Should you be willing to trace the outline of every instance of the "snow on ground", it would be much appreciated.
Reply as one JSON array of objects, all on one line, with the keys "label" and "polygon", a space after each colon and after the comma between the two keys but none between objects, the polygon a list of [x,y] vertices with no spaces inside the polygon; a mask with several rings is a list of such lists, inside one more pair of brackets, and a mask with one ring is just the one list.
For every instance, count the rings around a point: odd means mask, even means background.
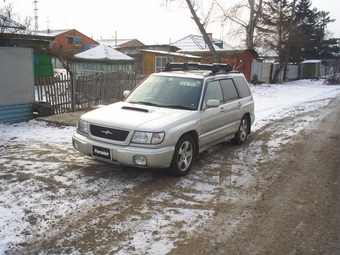
[{"label": "snow on ground", "polygon": [[[124,191],[132,189],[141,182],[148,181],[151,176],[138,175],[136,181],[112,183],[112,178],[106,181],[94,182],[82,172],[68,171],[68,164],[76,164],[81,168],[94,162],[77,154],[73,149],[71,143],[71,137],[76,128],[72,127],[58,127],[45,122],[33,120],[32,121],[14,124],[0,124],[0,166],[4,166],[0,170],[0,255],[4,255],[11,246],[24,241],[30,235],[42,235],[54,226],[59,219],[65,218],[73,212],[97,203],[96,198],[86,197],[81,194],[92,192],[101,192],[107,190],[117,196],[124,196]],[[323,81],[300,80],[280,85],[270,85],[266,84],[251,86],[256,105],[255,110],[256,120],[252,128],[253,132],[273,121],[287,117],[298,115],[302,111],[314,112],[327,105],[332,99],[340,95],[340,86],[331,86],[323,85]],[[137,252],[144,253],[146,244],[152,236],[154,224],[164,226],[162,231],[170,231],[164,225],[172,226],[168,222],[164,222],[164,215],[155,215],[144,225],[136,228],[131,241]],[[194,196],[192,204],[209,201],[215,196],[214,185],[217,180],[210,180],[210,184],[183,178],[177,183],[183,190],[187,187],[202,192],[197,194],[187,194],[187,197]],[[179,229],[178,231],[192,231],[209,217],[211,211],[187,210],[183,209],[177,219],[171,208],[166,208],[172,220],[180,222],[184,219],[190,223],[191,229]],[[164,254],[168,252],[175,246],[171,240],[163,239],[159,241],[151,243],[147,249],[149,254]],[[156,202],[173,198],[164,192],[156,193],[150,199]],[[43,179],[54,176],[55,188],[47,191]],[[291,130],[284,130],[281,132],[296,132],[313,118],[311,114],[308,120]],[[112,203],[112,197],[105,197],[105,192],[103,192],[101,202],[104,206],[106,201]],[[271,148],[282,146],[282,141],[272,140]],[[220,168],[219,163],[211,164],[206,168]],[[146,225],[150,228],[149,237],[144,233]],[[72,192],[67,189],[75,184],[78,188]],[[232,165],[232,171],[238,173],[238,165]],[[239,185],[246,185],[247,179],[239,181]],[[36,175],[33,183],[28,176],[32,174]],[[178,204],[183,203],[178,197],[173,203]],[[128,250],[120,250],[119,254],[128,254]],[[51,153],[51,148],[58,148],[55,153]],[[132,226],[121,225],[120,228],[128,228]],[[12,182],[13,175],[18,181]],[[209,153],[213,153],[216,148],[212,148]],[[65,197],[66,192],[70,193]],[[35,152],[39,150],[39,155]]]}]

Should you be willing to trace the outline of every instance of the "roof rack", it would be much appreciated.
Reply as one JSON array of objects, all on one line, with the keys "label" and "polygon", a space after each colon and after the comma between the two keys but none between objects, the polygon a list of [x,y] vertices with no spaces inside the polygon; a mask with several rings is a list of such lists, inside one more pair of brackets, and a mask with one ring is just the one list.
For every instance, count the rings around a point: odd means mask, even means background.
[{"label": "roof rack", "polygon": [[162,71],[173,71],[177,70],[178,71],[197,70],[208,70],[214,72],[212,73],[223,72],[229,72],[233,70],[232,66],[230,64],[218,63],[212,63],[206,64],[191,62],[186,63],[174,62],[170,62],[172,63],[167,63],[164,70]]}]

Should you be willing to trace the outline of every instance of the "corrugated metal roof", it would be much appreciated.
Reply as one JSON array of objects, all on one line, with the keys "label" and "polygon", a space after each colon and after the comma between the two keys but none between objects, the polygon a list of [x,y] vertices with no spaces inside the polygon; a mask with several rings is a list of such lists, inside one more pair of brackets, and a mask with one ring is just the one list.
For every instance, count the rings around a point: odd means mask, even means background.
[{"label": "corrugated metal roof", "polygon": [[[207,44],[206,44],[204,39],[203,36],[191,35],[189,35],[171,44],[172,46],[176,46],[182,50],[200,50],[209,49]],[[221,40],[215,39],[213,39],[214,47],[217,50],[222,49],[231,50],[235,49],[233,47],[226,43]],[[220,45],[222,47],[220,47],[216,45]]]},{"label": "corrugated metal roof", "polygon": [[107,45],[102,44],[83,52],[79,53],[74,56],[74,58],[82,59],[99,60],[123,60],[132,61],[135,59],[118,51]]}]

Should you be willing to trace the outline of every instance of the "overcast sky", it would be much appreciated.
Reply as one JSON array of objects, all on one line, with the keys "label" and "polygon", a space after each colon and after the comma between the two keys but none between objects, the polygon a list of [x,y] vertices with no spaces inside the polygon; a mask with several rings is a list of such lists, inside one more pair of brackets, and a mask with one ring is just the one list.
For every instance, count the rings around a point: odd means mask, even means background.
[{"label": "overcast sky", "polygon": [[[91,1],[73,0],[60,0],[56,1],[46,0],[2,0],[0,6],[2,7],[11,3],[13,6],[13,13],[19,13],[21,19],[29,16],[34,18],[35,14],[34,9],[34,2],[37,1],[38,12],[38,24],[39,30],[45,30],[48,28],[52,30],[63,29],[75,29],[88,36],[96,40],[101,39],[108,39],[116,37],[122,39],[130,39],[135,38],[146,44],[166,44],[177,41],[190,34],[200,34],[194,22],[191,18],[188,8],[179,5],[180,0],[169,0],[168,6],[162,5],[166,0],[95,0]],[[339,0],[312,0],[312,6],[324,11],[330,12],[330,17],[336,19],[336,22],[330,23],[327,29],[333,33],[333,37],[340,37],[340,15]],[[213,33],[213,37],[219,39],[221,38],[231,45],[236,46],[232,40],[227,35],[228,29],[220,24],[216,23],[208,27],[207,31]],[[225,0],[229,2],[234,0]]]}]

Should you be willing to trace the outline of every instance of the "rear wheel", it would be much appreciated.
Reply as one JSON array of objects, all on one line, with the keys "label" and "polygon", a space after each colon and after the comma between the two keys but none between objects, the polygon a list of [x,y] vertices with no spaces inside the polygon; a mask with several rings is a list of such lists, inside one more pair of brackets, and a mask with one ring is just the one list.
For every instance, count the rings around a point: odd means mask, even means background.
[{"label": "rear wheel", "polygon": [[233,143],[237,145],[241,145],[245,142],[248,135],[249,125],[250,125],[249,120],[249,119],[246,115],[242,117],[238,131],[236,132],[235,137],[231,140],[232,142]]},{"label": "rear wheel", "polygon": [[169,169],[169,173],[178,177],[186,175],[190,170],[192,166],[195,155],[195,144],[193,138],[189,135],[183,135],[179,140],[176,145],[174,154],[171,165]]}]

